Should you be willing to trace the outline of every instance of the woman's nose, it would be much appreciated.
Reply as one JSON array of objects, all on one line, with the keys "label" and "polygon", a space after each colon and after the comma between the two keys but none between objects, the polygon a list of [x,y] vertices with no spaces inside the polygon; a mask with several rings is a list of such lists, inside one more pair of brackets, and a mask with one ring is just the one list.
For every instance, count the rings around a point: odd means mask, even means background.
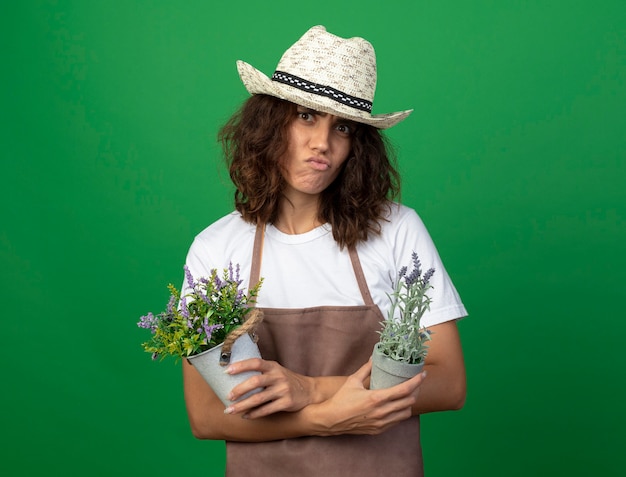
[{"label": "woman's nose", "polygon": [[310,144],[311,148],[317,150],[321,152],[325,152],[329,147],[329,143],[330,127],[324,124],[319,124],[313,129]]}]

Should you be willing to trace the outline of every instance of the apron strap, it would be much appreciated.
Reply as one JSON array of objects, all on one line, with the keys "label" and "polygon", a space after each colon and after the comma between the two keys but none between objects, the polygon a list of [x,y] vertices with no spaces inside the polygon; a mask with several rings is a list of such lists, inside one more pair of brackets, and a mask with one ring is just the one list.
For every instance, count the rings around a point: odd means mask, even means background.
[{"label": "apron strap", "polygon": [[265,223],[257,222],[253,250],[251,269],[249,281],[249,286],[251,287],[258,283],[260,279],[260,270],[262,259],[263,247],[265,232]]},{"label": "apron strap", "polygon": [[[265,224],[258,222],[256,227],[249,284],[252,286],[258,282],[260,278],[260,270],[262,259],[263,248],[265,232]],[[368,306],[373,306],[375,305],[371,296],[362,268],[358,254],[355,247],[349,247],[348,251],[356,278],[358,286],[364,302]]]},{"label": "apron strap", "polygon": [[362,297],[366,306],[373,306],[375,305],[371,296],[362,268],[356,247],[352,246],[348,249],[353,268],[357,281]]}]

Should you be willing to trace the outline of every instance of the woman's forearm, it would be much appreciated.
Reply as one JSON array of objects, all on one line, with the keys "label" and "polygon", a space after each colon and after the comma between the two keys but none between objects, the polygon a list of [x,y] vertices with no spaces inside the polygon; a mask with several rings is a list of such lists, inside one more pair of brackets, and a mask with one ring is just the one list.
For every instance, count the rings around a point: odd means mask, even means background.
[{"label": "woman's forearm", "polygon": [[430,345],[425,367],[427,377],[419,389],[417,400],[412,409],[414,415],[432,412],[461,409],[465,403],[466,391],[466,376],[464,362],[459,334],[457,329],[456,322],[452,321],[431,327],[432,335],[432,341]]},{"label": "woman's forearm", "polygon": [[[208,439],[253,442],[267,441],[307,436],[328,436],[346,434],[361,434],[376,435],[411,416],[411,408],[415,403],[416,390],[422,384],[423,376],[419,375],[412,379],[393,388],[371,391],[365,387],[371,371],[371,362],[368,362],[352,375],[347,377],[331,377],[320,380],[320,394],[333,393],[330,397],[319,403],[312,403],[295,412],[279,412],[260,418],[246,418],[246,413],[237,413],[225,414],[223,405],[196,370],[189,363],[184,363],[185,399],[193,435],[201,439]],[[334,390],[339,382],[344,382],[335,392]]]},{"label": "woman's forearm", "polygon": [[[202,439],[257,442],[299,437],[313,434],[313,425],[308,420],[304,412],[286,412],[276,413],[266,417],[255,419],[246,419],[242,413],[225,414],[223,404],[193,366],[184,361],[183,367],[185,398],[186,406],[192,432],[195,437]],[[316,399],[325,399],[325,395],[333,392],[345,378],[335,379],[329,378],[321,381],[316,389]]]}]

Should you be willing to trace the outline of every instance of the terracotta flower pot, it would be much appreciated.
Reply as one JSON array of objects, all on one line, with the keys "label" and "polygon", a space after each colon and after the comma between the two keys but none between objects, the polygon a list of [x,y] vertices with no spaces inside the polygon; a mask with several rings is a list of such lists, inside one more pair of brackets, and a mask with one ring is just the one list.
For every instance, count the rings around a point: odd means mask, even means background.
[{"label": "terracotta flower pot", "polygon": [[388,388],[401,383],[419,374],[423,369],[424,363],[413,364],[396,361],[381,353],[378,348],[378,342],[374,347],[372,359],[372,369],[370,383],[370,389],[379,389]]},{"label": "terracotta flower pot", "polygon": [[[220,361],[221,351],[223,344],[220,345],[198,354],[187,358],[191,364],[195,367],[226,407],[233,403],[227,397],[231,390],[237,385],[243,382],[249,378],[260,373],[256,372],[247,372],[231,375],[225,373],[226,366],[220,365]],[[262,358],[257,344],[250,337],[246,332],[234,342],[232,347],[231,354],[230,363],[232,363],[252,358]],[[256,388],[238,399],[238,401],[246,398],[255,393],[260,392],[263,388]]]}]

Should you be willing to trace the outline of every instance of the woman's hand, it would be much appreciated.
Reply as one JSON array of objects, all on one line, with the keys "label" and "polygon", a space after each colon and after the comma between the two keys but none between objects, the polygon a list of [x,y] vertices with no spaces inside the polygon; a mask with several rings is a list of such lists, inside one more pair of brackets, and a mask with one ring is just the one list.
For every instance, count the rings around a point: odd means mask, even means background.
[{"label": "woman's hand", "polygon": [[249,378],[234,388],[229,396],[230,401],[235,401],[248,392],[256,388],[264,388],[261,392],[254,394],[246,399],[228,406],[225,411],[226,414],[237,414],[242,413],[244,418],[254,419],[266,416],[280,411],[295,412],[318,400],[315,396],[315,382],[314,378],[301,375],[285,368],[276,362],[255,358],[237,362],[229,365],[226,371],[230,374],[236,374],[246,371],[257,371],[263,374]]},{"label": "woman's hand", "polygon": [[245,371],[258,371],[263,374],[250,378],[233,389],[230,398],[234,401],[251,390],[261,386],[264,390],[230,406],[224,412],[228,414],[242,414],[244,418],[253,419],[284,411],[290,412],[303,411],[315,425],[315,435],[324,436],[346,434],[360,434],[373,435],[381,433],[390,427],[411,417],[418,392],[426,373],[421,374],[403,383],[388,389],[370,390],[365,387],[371,372],[371,360],[351,376],[334,381],[336,388],[329,396],[321,396],[316,387],[316,379],[295,373],[274,362],[260,359],[251,359],[231,364],[227,369],[230,375]]},{"label": "woman's hand", "polygon": [[317,425],[316,434],[322,436],[346,434],[357,434],[374,435],[379,434],[394,425],[411,417],[413,404],[415,404],[419,388],[427,374],[424,372],[405,382],[387,389],[370,390],[366,388],[364,384],[371,374],[371,360],[346,380],[343,386],[329,399],[304,411],[314,413],[311,418]]},{"label": "woman's hand", "polygon": [[[185,360],[183,364],[185,389],[185,401],[193,433],[197,438],[206,439],[258,442],[307,436],[320,436],[344,434],[377,434],[412,415],[461,408],[465,399],[465,371],[459,336],[455,321],[434,326],[433,340],[429,344],[429,353],[425,363],[429,375],[425,381],[423,374],[389,389],[367,390],[371,367],[369,363],[350,376],[332,376],[309,378],[291,372],[273,363],[260,360],[243,361],[231,364],[233,373],[253,369],[270,371],[267,376],[257,376],[237,386],[233,391],[234,399],[264,383],[271,388],[240,402],[233,403],[230,415],[224,415],[224,406],[195,368]],[[271,375],[274,370],[279,374],[274,383],[286,382],[288,392],[275,399]],[[295,409],[305,405],[297,412],[278,412],[290,408]],[[247,415],[251,420],[239,419],[240,415]]]}]

